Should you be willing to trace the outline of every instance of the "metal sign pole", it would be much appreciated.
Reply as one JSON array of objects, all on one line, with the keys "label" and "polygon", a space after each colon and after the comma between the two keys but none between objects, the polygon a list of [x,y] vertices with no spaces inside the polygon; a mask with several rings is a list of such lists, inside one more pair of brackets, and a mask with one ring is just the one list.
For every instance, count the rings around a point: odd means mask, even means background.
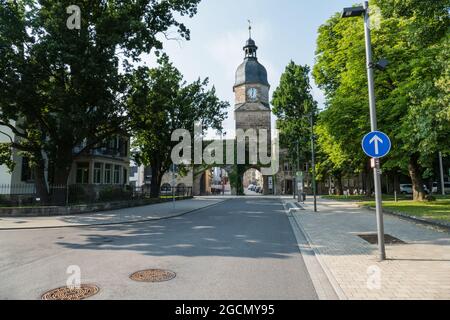
[{"label": "metal sign pole", "polygon": [[172,194],[173,200],[172,198],[173,205],[173,209],[175,209],[175,186],[176,182],[175,173],[175,164],[173,164],[172,167]]},{"label": "metal sign pole", "polygon": [[439,161],[440,171],[441,189],[442,195],[445,196],[445,189],[444,174],[443,163],[443,159],[442,152],[439,152]]},{"label": "metal sign pole", "polygon": [[[368,81],[369,95],[371,128],[373,132],[377,130],[376,104],[374,84],[374,73],[372,61],[371,35],[370,32],[369,7],[368,1],[365,1],[364,6],[365,11],[364,20],[365,31],[366,53],[367,63]],[[384,225],[382,207],[381,182],[380,173],[380,160],[376,158],[374,169],[374,179],[376,203],[376,211],[378,231],[378,238],[379,258],[381,261],[386,259],[384,236]]]}]

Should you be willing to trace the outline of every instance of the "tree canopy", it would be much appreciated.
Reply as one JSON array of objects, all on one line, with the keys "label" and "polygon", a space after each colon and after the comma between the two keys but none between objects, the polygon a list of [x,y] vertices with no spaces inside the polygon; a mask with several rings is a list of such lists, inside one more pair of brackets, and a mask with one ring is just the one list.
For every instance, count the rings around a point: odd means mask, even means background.
[{"label": "tree canopy", "polygon": [[[377,71],[375,75],[378,119],[379,129],[390,135],[393,145],[391,153],[382,163],[385,170],[409,173],[413,182],[415,199],[423,199],[424,195],[422,179],[426,168],[431,166],[439,150],[447,154],[450,150],[449,88],[448,83],[449,35],[448,31],[450,24],[448,0],[427,1],[405,0],[372,0],[370,6],[379,6],[381,13],[379,28],[372,28],[372,40],[375,60],[385,58],[391,62],[384,72]],[[327,161],[335,168],[349,172],[359,172],[366,167],[367,160],[360,147],[361,138],[370,130],[363,22],[361,18],[341,19],[337,13],[320,27],[317,41],[316,62],[313,73],[316,83],[326,92],[327,108],[320,116],[319,126],[329,139],[319,139],[322,143],[322,149],[328,157]],[[332,141],[347,159],[343,163],[341,157],[334,157],[331,149],[325,145]],[[340,167],[345,162],[345,168]]]},{"label": "tree canopy", "polygon": [[140,67],[134,72],[129,81],[127,108],[136,148],[135,159],[138,163],[151,166],[152,172],[151,194],[155,197],[159,195],[161,180],[163,175],[169,168],[172,163],[171,156],[172,149],[179,143],[172,141],[172,133],[178,129],[185,129],[193,133],[195,123],[200,122],[203,131],[209,128],[222,129],[222,122],[226,116],[225,109],[230,105],[226,102],[221,101],[217,98],[215,88],[208,89],[208,79],[196,81],[188,84],[183,78],[182,74],[175,68],[166,55],[162,55],[158,61],[158,67],[154,68]]},{"label": "tree canopy", "polygon": [[[141,54],[162,48],[161,35],[165,35],[174,27],[181,38],[189,39],[189,29],[177,20],[179,16],[194,16],[199,0],[182,0],[160,1],[149,0],[129,1],[114,0],[102,1],[76,1],[81,11],[81,28],[70,30],[65,23],[69,16],[65,10],[73,1],[23,0],[0,0],[0,124],[9,128],[16,136],[9,146],[26,154],[34,168],[38,192],[44,202],[49,196],[44,172],[50,164],[54,169],[52,176],[55,184],[65,184],[73,160],[80,154],[94,147],[113,134],[124,133],[126,129],[124,94],[126,88],[123,73],[131,72],[133,62],[138,61]],[[73,151],[75,146],[84,146],[76,155]]]},{"label": "tree canopy", "polygon": [[[317,112],[317,104],[314,100],[311,93],[310,77],[310,68],[306,65],[298,65],[291,61],[287,66],[281,77],[279,85],[274,92],[272,102],[273,107],[272,111],[278,117],[277,126],[280,131],[280,144],[288,149],[290,154],[296,156],[291,160],[301,159],[305,160],[309,152],[309,138],[311,133],[310,116]],[[299,142],[299,147],[297,151],[297,142]]]}]

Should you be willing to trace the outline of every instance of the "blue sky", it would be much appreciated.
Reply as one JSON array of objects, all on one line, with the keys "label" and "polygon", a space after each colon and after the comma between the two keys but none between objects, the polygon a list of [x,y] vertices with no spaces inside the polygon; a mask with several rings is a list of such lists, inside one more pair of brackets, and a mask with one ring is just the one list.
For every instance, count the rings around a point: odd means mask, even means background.
[{"label": "blue sky", "polygon": [[[223,124],[228,137],[234,137],[234,120],[233,113],[234,97],[232,89],[236,69],[242,61],[244,55],[242,48],[248,38],[248,18],[252,21],[253,26],[252,37],[259,47],[258,54],[259,61],[267,68],[271,92],[278,86],[279,79],[285,67],[291,59],[298,64],[307,64],[313,67],[315,54],[317,31],[320,25],[335,13],[355,3],[356,0],[202,0],[198,8],[198,13],[191,19],[182,20],[191,31],[191,41],[165,41],[164,46],[172,61],[175,65],[184,75],[187,81],[208,77],[212,85],[216,87],[217,93],[220,99],[230,102],[231,106],[228,119]],[[314,86],[314,96],[322,107],[324,101],[323,94]],[[145,61],[150,65],[154,65],[154,57],[148,57]]]}]

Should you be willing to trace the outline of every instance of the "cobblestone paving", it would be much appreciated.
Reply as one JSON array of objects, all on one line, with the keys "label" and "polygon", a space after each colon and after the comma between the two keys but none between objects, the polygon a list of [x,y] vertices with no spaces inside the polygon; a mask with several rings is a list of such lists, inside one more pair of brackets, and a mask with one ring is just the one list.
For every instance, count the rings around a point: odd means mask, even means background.
[{"label": "cobblestone paving", "polygon": [[358,234],[376,232],[376,218],[373,212],[350,203],[335,202],[321,199],[318,208],[320,213],[312,213],[312,204],[308,202],[304,205],[305,211],[295,211],[293,215],[302,228],[315,251],[321,264],[335,280],[335,289],[342,299],[450,299],[450,233],[391,216],[385,215],[385,232],[406,242],[402,245],[387,245],[386,250],[388,261],[378,262],[377,245],[372,245],[357,236]]}]

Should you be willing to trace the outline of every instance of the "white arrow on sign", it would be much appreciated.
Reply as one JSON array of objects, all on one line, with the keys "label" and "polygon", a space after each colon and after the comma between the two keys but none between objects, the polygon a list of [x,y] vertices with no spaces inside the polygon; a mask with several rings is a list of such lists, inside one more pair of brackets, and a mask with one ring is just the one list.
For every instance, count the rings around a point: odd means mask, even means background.
[{"label": "white arrow on sign", "polygon": [[373,144],[374,142],[375,148],[375,154],[378,155],[379,153],[379,143],[383,144],[383,140],[377,135],[375,135],[369,142],[371,143],[369,144]]}]

